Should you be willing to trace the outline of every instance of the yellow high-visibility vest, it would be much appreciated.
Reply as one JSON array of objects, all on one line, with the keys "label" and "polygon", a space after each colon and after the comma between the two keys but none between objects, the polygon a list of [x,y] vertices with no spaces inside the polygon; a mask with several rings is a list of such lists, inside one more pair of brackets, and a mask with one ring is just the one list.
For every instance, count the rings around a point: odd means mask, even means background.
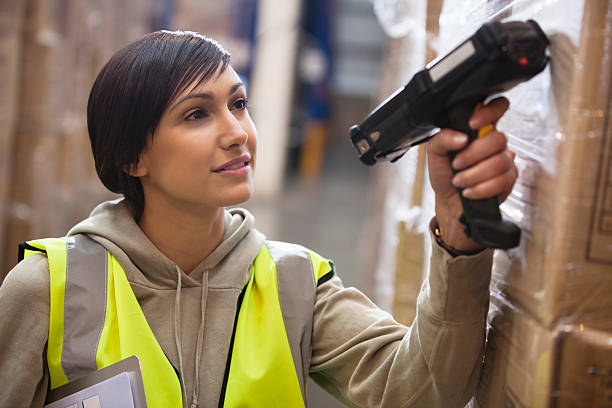
[{"label": "yellow high-visibility vest", "polygon": [[[147,402],[150,408],[182,407],[181,385],[177,374],[158,343],[130,286],[123,268],[113,255],[83,233],[72,237],[43,239],[26,242],[20,248],[22,258],[41,251],[47,255],[50,273],[50,315],[47,357],[52,390],[87,373],[100,369],[133,355],[139,356]],[[300,246],[266,241],[254,260],[250,279],[241,296],[228,363],[229,369],[224,378],[221,397],[225,407],[304,407],[307,371],[310,355],[300,359],[296,354],[295,343],[310,343],[310,339],[312,308],[317,285],[333,276],[333,263]],[[297,309],[298,315],[302,314],[306,323],[297,331],[291,322],[291,332],[287,331],[282,306],[289,303],[287,307]],[[285,293],[294,290],[297,282],[300,296]],[[294,310],[290,313],[294,320],[296,314]]]}]

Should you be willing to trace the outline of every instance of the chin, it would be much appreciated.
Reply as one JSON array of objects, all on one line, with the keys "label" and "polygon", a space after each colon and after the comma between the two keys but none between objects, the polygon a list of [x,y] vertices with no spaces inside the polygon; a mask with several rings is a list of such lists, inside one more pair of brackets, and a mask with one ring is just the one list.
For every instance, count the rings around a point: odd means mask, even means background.
[{"label": "chin", "polygon": [[253,189],[251,188],[247,190],[249,191],[244,191],[238,192],[235,194],[231,195],[231,197],[227,197],[226,203],[224,205],[225,207],[236,206],[245,203],[251,199],[253,195]]}]

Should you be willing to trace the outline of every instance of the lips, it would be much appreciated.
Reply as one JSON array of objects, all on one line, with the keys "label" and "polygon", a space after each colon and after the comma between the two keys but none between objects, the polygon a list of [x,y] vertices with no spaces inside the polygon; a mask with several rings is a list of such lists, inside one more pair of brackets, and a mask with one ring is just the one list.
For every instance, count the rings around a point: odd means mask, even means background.
[{"label": "lips", "polygon": [[250,155],[244,155],[232,160],[227,162],[221,166],[213,170],[213,172],[217,173],[225,171],[229,171],[238,169],[244,167],[248,165],[251,159]]}]

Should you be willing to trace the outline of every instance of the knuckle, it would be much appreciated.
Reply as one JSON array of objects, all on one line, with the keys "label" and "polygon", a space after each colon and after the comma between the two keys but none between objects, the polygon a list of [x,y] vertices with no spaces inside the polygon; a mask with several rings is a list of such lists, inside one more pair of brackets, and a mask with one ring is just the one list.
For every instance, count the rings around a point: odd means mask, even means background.
[{"label": "knuckle", "polygon": [[504,96],[499,96],[495,98],[490,102],[493,103],[503,105],[509,105],[510,103],[508,99]]},{"label": "knuckle", "polygon": [[501,176],[496,178],[495,186],[496,188],[497,194],[499,194],[503,192],[507,187],[507,178],[503,175]]},{"label": "knuckle", "polygon": [[481,184],[480,186],[479,192],[481,197],[491,197],[499,195],[503,192],[503,188],[504,184],[503,178],[498,177],[489,181]]},{"label": "knuckle", "polygon": [[493,166],[497,174],[501,174],[507,172],[509,169],[509,164],[505,155],[496,155],[494,158]]},{"label": "knuckle", "polygon": [[515,183],[516,179],[512,174],[513,173],[506,173],[503,178],[504,181],[503,190],[508,192],[511,191]]},{"label": "knuckle", "polygon": [[511,176],[514,180],[518,179],[519,173],[518,169],[514,163],[511,167]]},{"label": "knuckle", "polygon": [[510,172],[509,179],[512,185],[517,181],[518,177],[518,172],[515,167]]},{"label": "knuckle", "polygon": [[507,147],[507,138],[505,134],[505,133],[499,131],[495,131],[493,135],[494,136],[493,140],[495,143],[496,147],[497,147],[501,150],[506,149]]},{"label": "knuckle", "polygon": [[507,149],[504,152],[504,153],[506,156],[509,163],[513,166],[514,166],[514,156],[513,152]]}]

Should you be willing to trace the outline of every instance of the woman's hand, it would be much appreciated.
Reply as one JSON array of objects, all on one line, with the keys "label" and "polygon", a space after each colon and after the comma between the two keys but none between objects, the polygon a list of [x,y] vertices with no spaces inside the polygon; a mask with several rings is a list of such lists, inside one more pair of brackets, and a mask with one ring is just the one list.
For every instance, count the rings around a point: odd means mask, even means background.
[{"label": "woman's hand", "polygon": [[[442,240],[449,246],[462,251],[470,251],[483,247],[465,236],[463,225],[459,220],[463,210],[457,187],[464,188],[463,196],[470,199],[480,199],[498,196],[501,204],[510,193],[518,176],[518,170],[514,163],[514,155],[507,147],[507,139],[504,134],[495,130],[468,145],[468,138],[465,134],[448,129],[443,129],[427,144],[429,176],[435,194],[435,209]],[[479,129],[489,125],[495,125],[509,107],[507,98],[497,98],[481,108],[471,117],[470,128]],[[460,150],[451,163],[450,152]],[[453,168],[459,172],[453,175]]]}]

